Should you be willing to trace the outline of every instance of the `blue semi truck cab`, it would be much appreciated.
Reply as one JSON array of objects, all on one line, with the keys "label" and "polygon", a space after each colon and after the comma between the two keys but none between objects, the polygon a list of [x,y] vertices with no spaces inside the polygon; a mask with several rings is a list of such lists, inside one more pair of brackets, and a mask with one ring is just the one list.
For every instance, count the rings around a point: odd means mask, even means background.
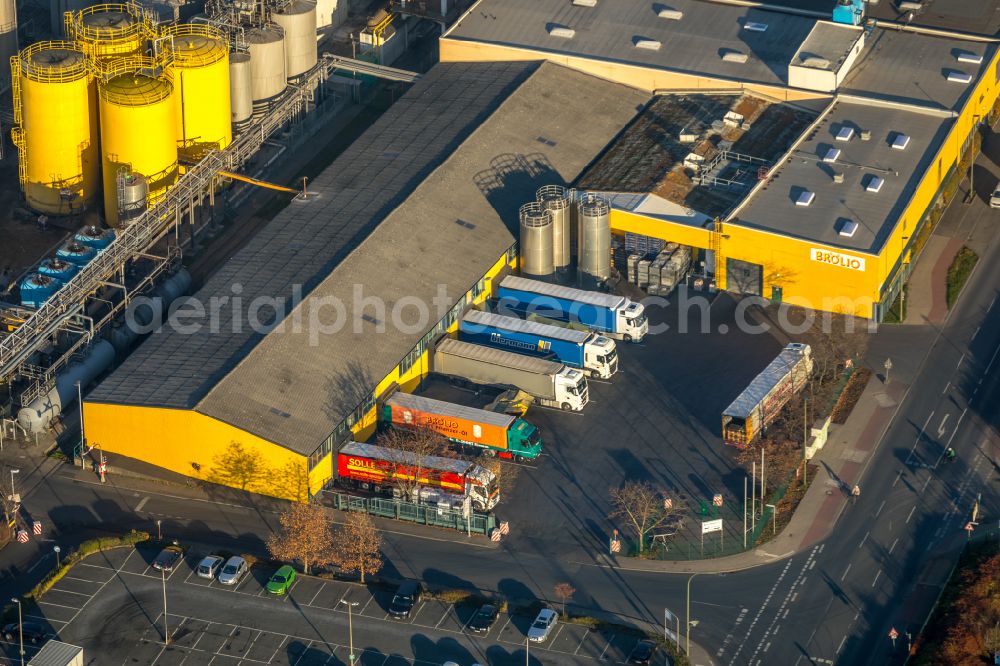
[{"label": "blue semi truck cab", "polygon": [[501,282],[498,291],[497,311],[504,315],[514,315],[534,319],[548,319],[567,323],[571,325],[582,325],[590,330],[629,342],[640,342],[648,332],[648,324],[642,304],[634,302],[623,296],[577,289],[516,276],[505,276]]},{"label": "blue semi truck cab", "polygon": [[470,309],[459,324],[460,339],[475,343],[555,360],[569,366],[579,368],[596,377],[609,378],[618,371],[618,357],[614,340],[601,334],[573,329]]}]

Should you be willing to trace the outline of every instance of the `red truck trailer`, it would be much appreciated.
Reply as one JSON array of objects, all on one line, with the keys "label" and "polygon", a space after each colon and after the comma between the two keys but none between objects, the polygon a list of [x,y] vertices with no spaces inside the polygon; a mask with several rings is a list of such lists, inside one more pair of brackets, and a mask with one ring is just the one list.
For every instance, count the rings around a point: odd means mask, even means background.
[{"label": "red truck trailer", "polygon": [[420,498],[408,498],[427,504],[438,504],[443,501],[460,507],[467,497],[475,510],[488,511],[494,508],[499,501],[499,491],[494,474],[477,464],[463,460],[431,456],[424,457],[419,465],[414,455],[408,452],[366,443],[349,442],[340,449],[337,460],[338,484],[344,487],[393,496],[400,494],[392,479],[401,475],[411,479],[419,473]]}]

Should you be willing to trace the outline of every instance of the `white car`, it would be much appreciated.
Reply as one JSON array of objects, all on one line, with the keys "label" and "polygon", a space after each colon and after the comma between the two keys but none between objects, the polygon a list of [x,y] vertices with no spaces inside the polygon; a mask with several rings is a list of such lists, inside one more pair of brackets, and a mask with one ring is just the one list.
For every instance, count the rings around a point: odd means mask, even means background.
[{"label": "white car", "polygon": [[214,579],[216,576],[224,561],[223,557],[215,556],[207,556],[199,563],[196,569],[196,573],[200,577],[208,579]]},{"label": "white car", "polygon": [[530,641],[535,642],[544,642],[547,638],[557,623],[557,614],[554,610],[545,608],[541,610],[529,629],[527,636]]},{"label": "white car", "polygon": [[993,192],[990,198],[989,202],[990,208],[1000,208],[1000,186],[998,186]]},{"label": "white car", "polygon": [[218,576],[219,583],[226,585],[234,585],[239,583],[239,582],[249,569],[246,561],[241,557],[237,556],[233,556],[226,562]]}]

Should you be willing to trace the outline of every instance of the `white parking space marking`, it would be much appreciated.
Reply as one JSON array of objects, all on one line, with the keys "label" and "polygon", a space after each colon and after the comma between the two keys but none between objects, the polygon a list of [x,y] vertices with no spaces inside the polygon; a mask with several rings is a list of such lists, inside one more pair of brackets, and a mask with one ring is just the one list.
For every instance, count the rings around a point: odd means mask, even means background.
[{"label": "white parking space marking", "polygon": [[319,595],[326,587],[326,583],[323,583],[319,589],[314,595],[312,599],[308,602],[307,606],[311,607],[313,603]]}]

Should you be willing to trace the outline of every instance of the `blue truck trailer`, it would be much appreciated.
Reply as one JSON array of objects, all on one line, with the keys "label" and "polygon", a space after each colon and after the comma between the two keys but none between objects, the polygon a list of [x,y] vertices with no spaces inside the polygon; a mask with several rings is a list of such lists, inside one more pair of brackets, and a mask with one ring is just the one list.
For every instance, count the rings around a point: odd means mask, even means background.
[{"label": "blue truck trailer", "polygon": [[459,325],[460,339],[471,342],[554,360],[589,372],[591,376],[609,378],[618,370],[618,361],[615,342],[606,336],[588,331],[583,331],[470,309],[464,316]]},{"label": "blue truck trailer", "polygon": [[648,322],[644,313],[644,306],[623,296],[582,290],[516,276],[505,276],[501,282],[498,291],[497,311],[501,314],[533,318],[537,317],[584,326],[588,329],[630,342],[640,342],[648,331]]}]

